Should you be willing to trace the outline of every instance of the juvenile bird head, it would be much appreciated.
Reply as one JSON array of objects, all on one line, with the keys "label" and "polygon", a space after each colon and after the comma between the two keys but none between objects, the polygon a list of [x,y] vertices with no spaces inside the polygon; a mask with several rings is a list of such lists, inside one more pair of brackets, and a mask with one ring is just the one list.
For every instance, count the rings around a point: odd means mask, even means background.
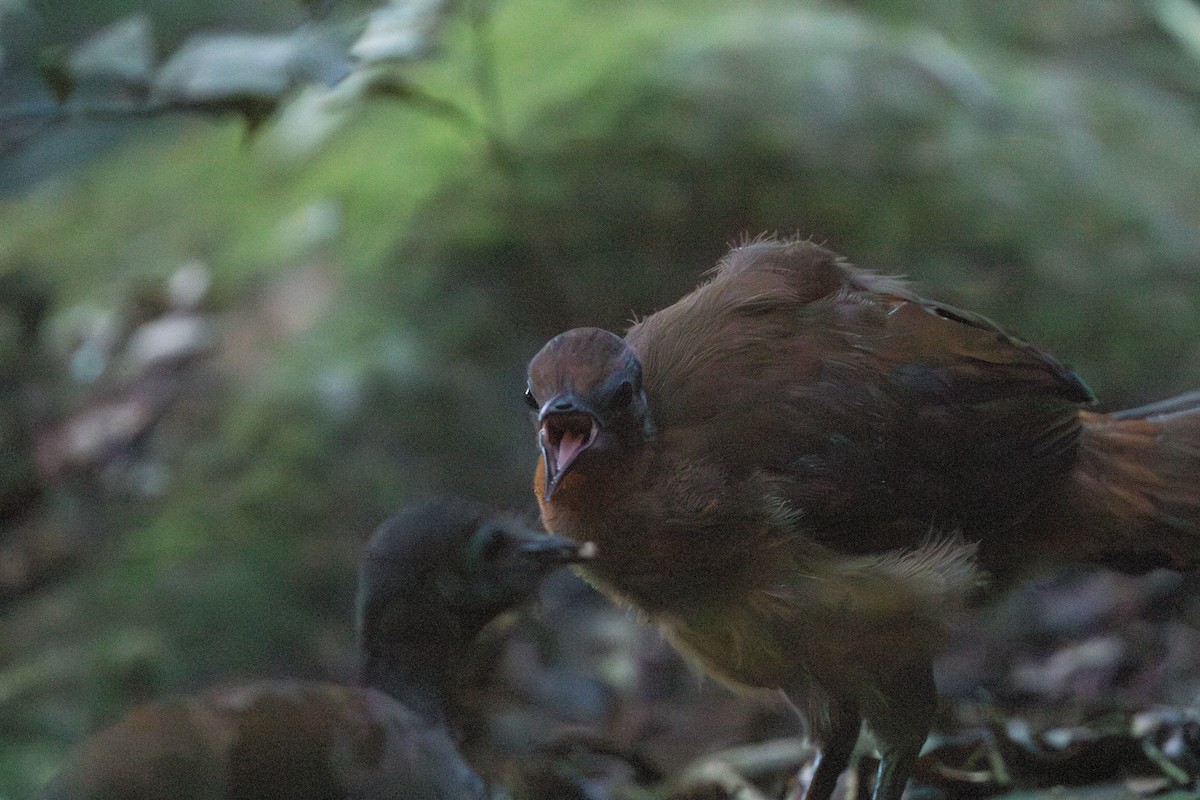
[{"label": "juvenile bird head", "polygon": [[370,608],[401,599],[438,609],[440,614],[453,615],[462,623],[479,626],[532,596],[539,582],[555,567],[584,560],[579,544],[565,538],[534,532],[513,520],[489,514],[485,509],[461,500],[449,500],[403,510],[380,525],[368,542],[360,563],[358,626],[363,631]]},{"label": "juvenile bird head", "polygon": [[605,330],[594,328],[578,328],[553,337],[534,357],[529,364],[526,402],[538,413],[539,443],[544,461],[545,477],[544,499],[548,501],[569,471],[591,462],[613,459],[644,442],[651,428],[640,360],[621,338]]},{"label": "juvenile bird head", "polygon": [[362,681],[385,690],[430,719],[441,718],[442,686],[455,664],[463,659],[472,641],[492,619],[531,598],[541,580],[556,567],[587,560],[587,547],[560,537],[534,532],[513,520],[495,516],[474,505],[457,499],[406,509],[384,522],[372,535],[361,558],[356,619],[362,662]]}]

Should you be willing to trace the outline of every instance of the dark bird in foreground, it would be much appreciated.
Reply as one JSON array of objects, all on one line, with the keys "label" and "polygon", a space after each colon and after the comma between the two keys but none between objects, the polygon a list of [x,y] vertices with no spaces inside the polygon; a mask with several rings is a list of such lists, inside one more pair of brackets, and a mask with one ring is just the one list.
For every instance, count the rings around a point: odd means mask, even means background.
[{"label": "dark bird in foreground", "polygon": [[930,663],[942,644],[950,606],[973,590],[985,572],[1008,577],[1047,562],[1082,560],[1132,569],[1192,566],[1200,555],[1200,392],[1112,415],[1089,411],[1093,394],[1070,368],[977,315],[921,298],[900,281],[849,265],[837,255],[810,242],[761,240],[736,248],[720,262],[710,279],[677,303],[636,323],[623,338],[596,328],[573,329],[554,338],[530,361],[526,400],[536,412],[541,453],[534,485],[548,531],[597,544],[597,557],[582,570],[597,586],[656,620],[675,645],[728,684],[783,691],[798,708],[823,753],[805,797],[829,799],[866,721],[881,753],[875,800],[899,800],[928,731],[937,701]]},{"label": "dark bird in foreground", "polygon": [[580,560],[579,547],[571,541],[534,532],[458,501],[404,510],[381,525],[368,542],[360,566],[357,615],[362,687],[276,679],[142,707],[87,741],[44,792],[45,800],[258,799],[465,800],[490,797],[484,784],[459,753],[447,719],[448,694],[474,639],[493,618],[532,597],[540,580],[556,566]]}]

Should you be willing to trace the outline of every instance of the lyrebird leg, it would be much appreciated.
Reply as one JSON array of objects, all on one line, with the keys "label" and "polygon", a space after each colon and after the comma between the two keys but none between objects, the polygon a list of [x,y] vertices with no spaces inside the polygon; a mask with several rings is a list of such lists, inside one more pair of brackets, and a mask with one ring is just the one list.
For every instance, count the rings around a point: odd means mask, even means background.
[{"label": "lyrebird leg", "polygon": [[803,800],[830,800],[841,774],[848,766],[859,736],[861,725],[861,719],[856,709],[847,704],[834,707],[830,712],[830,730],[820,741],[821,752],[811,781],[803,796]]},{"label": "lyrebird leg", "polygon": [[863,710],[868,726],[877,740],[881,758],[872,800],[900,800],[931,727],[936,710],[937,696],[931,666],[927,663],[918,663],[897,675],[883,687],[883,698],[879,705]]}]

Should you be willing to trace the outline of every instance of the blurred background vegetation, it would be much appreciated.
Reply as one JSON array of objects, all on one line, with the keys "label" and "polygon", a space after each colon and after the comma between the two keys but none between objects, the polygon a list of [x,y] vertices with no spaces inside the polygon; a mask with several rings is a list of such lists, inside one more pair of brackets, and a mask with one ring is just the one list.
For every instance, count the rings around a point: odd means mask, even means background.
[{"label": "blurred background vegetation", "polygon": [[89,40],[128,20],[147,53],[143,78],[200,32],[275,34],[318,27],[353,42],[370,7],[331,3],[123,0],[0,1],[0,498],[0,798],[26,797],[46,780],[72,744],[134,703],[244,676],[349,677],[354,557],[367,532],[400,502],[455,491],[528,512],[534,449],[522,399],[524,363],[548,336],[579,323],[619,329],[632,317],[673,302],[737,239],[762,232],[797,233],[825,243],[860,264],[911,277],[926,294],[982,312],[1073,363],[1110,409],[1200,387],[1200,8],[1188,0],[1136,3],[1081,0],[783,2],[511,0],[440,5],[417,50],[364,77],[362,52],[343,81],[298,81],[273,94],[268,108],[195,101],[153,113],[61,114],[52,94],[63,63],[76,89]]}]

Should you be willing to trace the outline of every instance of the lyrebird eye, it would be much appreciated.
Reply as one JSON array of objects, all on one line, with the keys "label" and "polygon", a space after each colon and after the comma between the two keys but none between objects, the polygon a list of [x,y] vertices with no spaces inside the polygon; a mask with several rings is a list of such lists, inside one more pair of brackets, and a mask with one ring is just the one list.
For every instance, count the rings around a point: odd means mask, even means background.
[{"label": "lyrebird eye", "polygon": [[467,564],[476,568],[499,560],[509,549],[511,538],[503,527],[496,525],[488,525],[477,530],[472,538],[467,553]]},{"label": "lyrebird eye", "polygon": [[612,403],[613,408],[617,410],[624,409],[631,403],[634,393],[632,384],[628,381],[624,381],[618,388],[613,396]]},{"label": "lyrebird eye", "polygon": [[540,408],[539,404],[533,394],[531,389],[527,388],[524,394],[524,398],[526,403],[531,409],[536,410]]},{"label": "lyrebird eye", "polygon": [[481,554],[486,561],[494,561],[507,549],[508,541],[508,537],[503,529],[497,528],[488,532]]}]

